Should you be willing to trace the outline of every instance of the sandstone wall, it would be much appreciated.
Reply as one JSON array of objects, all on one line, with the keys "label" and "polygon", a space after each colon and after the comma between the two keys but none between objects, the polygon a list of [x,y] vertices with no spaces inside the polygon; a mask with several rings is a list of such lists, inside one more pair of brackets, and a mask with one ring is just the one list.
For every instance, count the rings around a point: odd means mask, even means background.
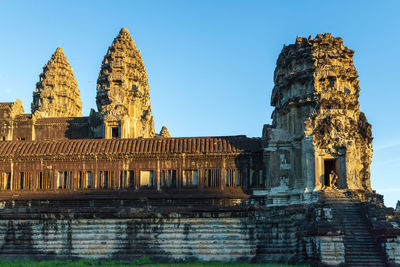
[{"label": "sandstone wall", "polygon": [[163,218],[97,219],[51,219],[29,220],[0,220],[0,258],[24,258],[28,259],[37,257],[42,258],[90,258],[94,259],[105,258],[111,258],[126,259],[139,258],[145,255],[157,260],[181,260],[192,259],[206,261],[233,261],[240,260],[249,261],[255,253],[255,242],[252,236],[254,229],[254,224],[249,224],[246,219],[227,217],[219,214],[220,218]]},{"label": "sandstone wall", "polygon": [[1,201],[0,206],[0,259],[76,259],[80,258],[103,259],[130,259],[139,258],[145,255],[154,260],[165,261],[197,260],[210,261],[276,262],[295,263],[321,261],[334,264],[340,263],[340,251],[341,241],[340,236],[321,234],[306,235],[309,229],[317,229],[311,225],[308,219],[311,213],[315,215],[315,210],[309,210],[303,206],[289,209],[281,208],[276,209],[264,208],[260,209],[257,201],[252,204],[242,199],[222,199],[151,200],[144,198],[135,200],[107,199],[34,200],[27,201],[19,200]]},{"label": "sandstone wall", "polygon": [[46,201],[38,202],[2,202],[0,220],[0,258],[24,258],[28,259],[37,258],[90,258],[94,259],[109,258],[128,259],[139,258],[145,255],[153,259],[174,261],[185,260],[250,261],[256,253],[256,241],[255,224],[248,215],[245,208],[226,207],[208,208],[209,202],[204,205],[198,203],[196,210],[184,209],[176,202],[169,206],[162,206],[154,207],[152,203],[144,201],[138,203],[133,207],[129,205],[125,206],[123,200],[108,201],[108,205],[101,200],[81,202],[63,201],[60,207],[53,207],[57,202]]}]

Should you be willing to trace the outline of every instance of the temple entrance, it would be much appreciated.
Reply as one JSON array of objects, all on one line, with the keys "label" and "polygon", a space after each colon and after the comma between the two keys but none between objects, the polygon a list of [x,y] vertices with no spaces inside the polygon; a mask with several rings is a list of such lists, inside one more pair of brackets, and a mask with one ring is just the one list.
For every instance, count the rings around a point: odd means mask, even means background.
[{"label": "temple entrance", "polygon": [[325,159],[324,162],[324,183],[326,187],[330,187],[331,186],[330,182],[330,178],[329,175],[332,170],[334,170],[335,173],[338,174],[337,165],[337,159]]},{"label": "temple entrance", "polygon": [[113,139],[120,138],[120,134],[119,127],[117,126],[113,126],[115,127],[111,127],[112,133],[112,137]]}]

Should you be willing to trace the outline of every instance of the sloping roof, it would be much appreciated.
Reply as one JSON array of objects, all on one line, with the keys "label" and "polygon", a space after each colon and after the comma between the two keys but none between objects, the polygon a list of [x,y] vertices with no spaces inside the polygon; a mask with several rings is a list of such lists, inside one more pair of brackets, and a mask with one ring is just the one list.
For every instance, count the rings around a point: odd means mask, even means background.
[{"label": "sloping roof", "polygon": [[105,154],[111,155],[114,154],[143,154],[180,153],[230,153],[253,152],[261,150],[261,138],[248,138],[244,136],[229,136],[227,137],[191,137],[169,138],[153,138],[123,139],[90,139],[68,140],[46,141],[4,141],[0,142],[0,157],[38,156],[51,155],[82,155]]},{"label": "sloping roof", "polygon": [[25,121],[30,120],[32,119],[32,115],[30,114],[19,114],[15,116],[15,120],[21,121]]},{"label": "sloping roof", "polygon": [[48,118],[41,118],[37,119],[36,124],[75,124],[88,123],[88,121],[89,117],[52,117]]},{"label": "sloping roof", "polygon": [[0,102],[0,107],[1,109],[6,108],[10,108],[14,103],[15,102]]}]

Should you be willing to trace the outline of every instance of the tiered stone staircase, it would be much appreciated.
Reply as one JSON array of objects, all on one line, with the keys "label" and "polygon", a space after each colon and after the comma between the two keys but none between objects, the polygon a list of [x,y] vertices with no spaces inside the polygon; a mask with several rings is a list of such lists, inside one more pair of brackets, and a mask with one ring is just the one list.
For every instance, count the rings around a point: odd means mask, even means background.
[{"label": "tiered stone staircase", "polygon": [[377,267],[382,266],[386,266],[384,253],[380,247],[377,238],[372,233],[366,217],[363,212],[360,201],[348,198],[341,192],[334,192],[325,196],[326,203],[332,207],[333,217],[334,222],[344,229],[345,234],[344,238],[346,266],[372,266]]}]

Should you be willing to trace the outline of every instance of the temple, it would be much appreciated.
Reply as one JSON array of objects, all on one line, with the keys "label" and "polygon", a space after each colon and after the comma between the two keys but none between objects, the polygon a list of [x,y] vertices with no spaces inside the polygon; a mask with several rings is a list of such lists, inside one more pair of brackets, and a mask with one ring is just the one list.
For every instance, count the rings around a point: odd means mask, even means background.
[{"label": "temple", "polygon": [[[207,137],[172,137],[164,125],[159,134],[155,133],[150,101],[150,91],[146,70],[140,53],[127,29],[123,28],[110,46],[103,60],[97,82],[96,111],[92,109],[88,117],[81,115],[82,105],[76,79],[62,49],[58,48],[45,67],[33,93],[32,114],[25,114],[21,101],[0,103],[0,245],[0,259],[21,255],[29,259],[60,258],[131,259],[146,255],[155,259],[168,261],[197,260],[276,262],[356,266],[383,266],[400,262],[400,214],[383,206],[383,198],[371,188],[370,166],[372,157],[372,139],[371,126],[359,107],[358,97],[360,90],[357,72],[352,60],[354,52],[343,45],[343,40],[328,33],[311,38],[298,37],[295,43],[284,47],[278,58],[274,76],[271,104],[275,109],[272,115],[272,125],[264,125],[261,137],[250,138],[243,135]],[[333,185],[332,172],[338,178]]]},{"label": "temple", "polygon": [[22,103],[18,100],[13,103],[1,103],[2,114],[0,118],[2,125],[0,132],[0,139],[8,141],[14,140],[33,141],[82,139],[113,138],[150,138],[162,135],[155,134],[153,117],[151,113],[150,94],[146,70],[139,51],[136,46],[127,29],[123,28],[110,46],[103,60],[97,83],[97,93],[96,100],[98,111],[92,110],[89,117],[82,117],[82,105],[76,79],[62,49],[58,48],[45,66],[33,93],[33,100],[31,106],[32,114],[24,114]]},{"label": "temple", "polygon": [[284,202],[294,202],[312,198],[312,192],[331,187],[329,178],[329,174],[333,169],[338,175],[338,188],[368,192],[372,191],[370,183],[370,167],[372,156],[372,140],[371,127],[364,114],[359,109],[358,96],[360,91],[357,72],[353,64],[352,56],[355,52],[344,46],[341,38],[334,38],[329,34],[317,35],[315,39],[298,37],[295,44],[284,47],[278,59],[274,75],[275,85],[272,92],[271,105],[275,107],[272,117],[272,125],[265,125],[263,131],[263,137],[265,145],[266,168],[270,170],[267,177],[267,189],[269,189],[271,201],[275,203]]}]

